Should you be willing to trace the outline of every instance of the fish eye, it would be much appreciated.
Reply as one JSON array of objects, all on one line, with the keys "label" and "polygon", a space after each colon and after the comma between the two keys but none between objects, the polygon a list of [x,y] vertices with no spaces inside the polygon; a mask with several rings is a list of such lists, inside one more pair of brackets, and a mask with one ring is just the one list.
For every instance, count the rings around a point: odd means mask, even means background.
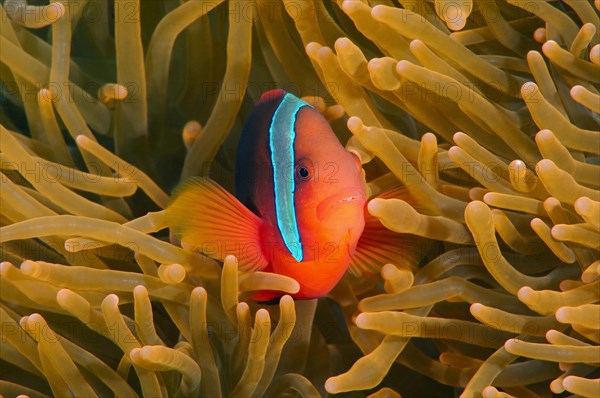
[{"label": "fish eye", "polygon": [[309,180],[310,176],[310,170],[307,166],[303,165],[298,165],[296,168],[296,174],[299,179],[303,181]]}]

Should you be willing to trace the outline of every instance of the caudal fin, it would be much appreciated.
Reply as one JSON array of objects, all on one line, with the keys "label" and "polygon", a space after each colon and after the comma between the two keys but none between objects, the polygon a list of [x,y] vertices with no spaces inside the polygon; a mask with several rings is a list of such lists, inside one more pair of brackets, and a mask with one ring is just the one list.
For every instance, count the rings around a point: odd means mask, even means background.
[{"label": "caudal fin", "polygon": [[260,231],[262,224],[262,220],[249,210],[232,195],[212,180],[204,178],[191,178],[176,189],[171,202],[166,210],[167,224],[183,244],[193,248],[215,259],[223,260],[228,255],[235,255],[238,260],[240,270],[260,270],[266,267],[268,262],[262,251],[260,240]]}]

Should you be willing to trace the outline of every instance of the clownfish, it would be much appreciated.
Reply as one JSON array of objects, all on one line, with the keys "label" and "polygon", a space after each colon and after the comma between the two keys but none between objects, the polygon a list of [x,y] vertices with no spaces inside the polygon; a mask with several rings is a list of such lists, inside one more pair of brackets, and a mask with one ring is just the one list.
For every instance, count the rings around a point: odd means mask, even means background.
[{"label": "clownfish", "polygon": [[[221,261],[230,253],[237,257],[239,270],[261,270],[291,277],[299,283],[300,289],[293,297],[303,299],[323,297],[333,288],[349,268],[356,275],[366,272],[378,272],[381,266],[390,262],[397,264],[415,261],[415,256],[406,254],[414,244],[412,239],[389,230],[366,211],[367,191],[360,160],[357,155],[345,149],[322,114],[310,105],[290,93],[278,89],[263,93],[246,122],[238,145],[236,164],[235,196],[208,178],[191,178],[177,188],[167,209],[168,225],[183,244]],[[280,292],[262,291],[252,297],[260,302],[281,296]],[[406,199],[407,190],[395,189],[380,197]]]}]

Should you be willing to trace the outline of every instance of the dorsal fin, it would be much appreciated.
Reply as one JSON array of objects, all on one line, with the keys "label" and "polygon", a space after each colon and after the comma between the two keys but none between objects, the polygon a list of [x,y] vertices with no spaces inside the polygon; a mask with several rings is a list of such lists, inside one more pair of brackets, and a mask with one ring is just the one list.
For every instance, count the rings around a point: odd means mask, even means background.
[{"label": "dorsal fin", "polygon": [[284,90],[280,89],[273,89],[262,93],[259,99],[259,102],[263,102],[272,100],[277,98],[281,98],[287,94]]}]

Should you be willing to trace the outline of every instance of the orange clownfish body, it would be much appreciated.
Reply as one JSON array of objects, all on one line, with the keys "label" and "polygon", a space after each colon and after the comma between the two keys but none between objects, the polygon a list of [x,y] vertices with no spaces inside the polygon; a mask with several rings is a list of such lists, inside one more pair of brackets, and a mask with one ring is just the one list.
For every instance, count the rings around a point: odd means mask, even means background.
[{"label": "orange clownfish body", "polygon": [[[211,180],[196,178],[184,183],[175,195],[167,211],[170,226],[181,241],[211,257],[222,260],[229,254],[236,255],[241,270],[262,270],[292,277],[299,283],[300,289],[295,298],[312,298],[324,296],[334,287],[349,267],[356,273],[366,270],[374,271],[387,262],[397,262],[402,251],[398,246],[399,235],[392,233],[366,212],[366,188],[359,159],[343,147],[321,113],[300,99],[282,90],[274,90],[263,94],[246,122],[238,147],[236,170],[236,193],[235,197]],[[282,295],[276,292],[261,292],[254,297],[260,300],[267,300]],[[404,196],[405,190],[396,190],[396,196]]]}]

